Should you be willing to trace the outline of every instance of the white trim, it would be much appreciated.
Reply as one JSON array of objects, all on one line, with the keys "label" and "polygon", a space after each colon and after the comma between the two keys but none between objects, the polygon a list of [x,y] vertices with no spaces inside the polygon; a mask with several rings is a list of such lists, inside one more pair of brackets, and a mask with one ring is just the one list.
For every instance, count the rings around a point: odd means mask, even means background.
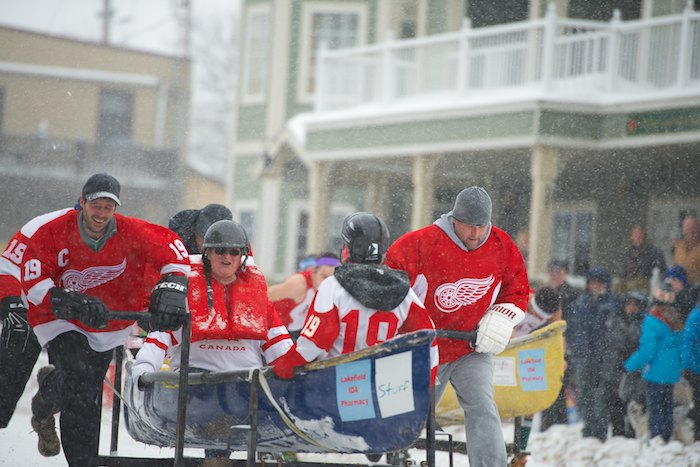
[{"label": "white trim", "polygon": [[155,75],[131,73],[111,72],[100,70],[82,68],[72,68],[53,66],[48,66],[0,61],[0,72],[25,75],[39,77],[44,77],[59,78],[71,80],[96,82],[101,83],[115,83],[129,85],[156,87],[161,85],[161,79]]},{"label": "white trim", "polygon": [[355,47],[366,44],[368,8],[366,3],[359,3],[341,4],[334,2],[329,3],[321,2],[307,2],[302,5],[300,38],[301,40],[299,55],[297,85],[297,101],[302,104],[313,105],[313,93],[308,93],[307,86],[309,81],[315,72],[315,64],[310,64],[312,41],[312,19],[314,14],[321,13],[358,14],[357,43]]},{"label": "white trim", "polygon": [[320,151],[314,152],[306,150],[299,155],[307,165],[311,161],[357,160],[378,157],[403,157],[408,156],[415,157],[425,153],[434,153],[475,150],[492,150],[522,148],[530,147],[537,143],[537,138],[533,135],[500,139],[491,139],[464,141],[456,141],[441,143],[408,144],[400,146],[394,146],[363,148],[351,148],[340,150]]},{"label": "white trim", "polygon": [[[245,28],[243,40],[243,52],[241,76],[241,106],[247,105],[260,104],[264,102],[267,92],[269,81],[270,51],[272,47],[271,39],[272,35],[272,16],[269,4],[258,4],[250,7],[246,9],[245,20]],[[267,47],[263,47],[265,57],[256,57],[256,61],[260,60],[264,62],[263,66],[259,63],[251,64],[252,59],[251,55],[253,35],[261,33],[259,29],[252,27],[252,20],[263,18],[267,17],[267,32],[262,35],[269,41]],[[250,73],[254,69],[262,70],[261,79],[261,89],[257,92],[249,92]]]}]

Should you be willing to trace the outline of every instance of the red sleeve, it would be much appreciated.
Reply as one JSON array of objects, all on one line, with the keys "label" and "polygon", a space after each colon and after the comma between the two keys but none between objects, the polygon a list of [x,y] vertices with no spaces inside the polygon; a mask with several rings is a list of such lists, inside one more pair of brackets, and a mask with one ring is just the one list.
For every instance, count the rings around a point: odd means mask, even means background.
[{"label": "red sleeve", "polygon": [[517,247],[510,237],[506,237],[503,242],[505,253],[505,260],[507,265],[504,272],[504,278],[508,278],[511,280],[504,280],[500,291],[495,303],[512,303],[525,312],[529,300],[530,286],[525,264],[522,256]]},{"label": "red sleeve", "polygon": [[327,352],[331,349],[340,332],[340,323],[338,317],[338,310],[335,305],[330,311],[318,312],[315,308],[316,297],[314,297],[303,328],[302,329],[300,336],[308,339],[312,342],[319,348]]},{"label": "red sleeve", "polygon": [[27,239],[19,230],[10,240],[6,248],[0,257],[0,298],[11,296],[21,296],[20,272],[20,268],[25,250],[27,245]]},{"label": "red sleeve", "polygon": [[[434,330],[435,327],[433,322],[425,309],[420,307],[416,303],[412,303],[406,319],[397,333],[402,334],[421,330],[430,329]],[[439,363],[439,353],[437,343],[437,339],[434,339],[431,348],[431,387],[433,386],[437,375],[437,371]]]},{"label": "red sleeve", "polygon": [[[140,240],[135,243],[141,251],[146,262],[155,269],[157,275],[161,276],[171,274],[188,276],[190,270],[189,255],[181,239],[176,233],[165,227],[134,218],[127,218],[135,224],[136,236]],[[117,229],[121,223],[126,218],[122,217],[117,219]]]},{"label": "red sleeve", "polygon": [[412,303],[410,307],[406,319],[397,333],[402,334],[427,329],[431,330],[435,329],[434,323],[430,318],[426,310],[415,303]]}]

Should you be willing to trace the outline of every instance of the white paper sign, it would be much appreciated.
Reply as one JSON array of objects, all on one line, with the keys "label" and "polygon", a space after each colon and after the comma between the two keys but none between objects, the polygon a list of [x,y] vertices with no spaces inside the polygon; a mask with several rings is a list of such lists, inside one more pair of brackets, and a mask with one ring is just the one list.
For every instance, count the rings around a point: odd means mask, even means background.
[{"label": "white paper sign", "polygon": [[515,357],[493,357],[494,377],[494,386],[517,386]]},{"label": "white paper sign", "polygon": [[415,410],[413,395],[412,368],[412,352],[410,351],[378,359],[375,362],[375,388],[381,416],[385,418]]}]

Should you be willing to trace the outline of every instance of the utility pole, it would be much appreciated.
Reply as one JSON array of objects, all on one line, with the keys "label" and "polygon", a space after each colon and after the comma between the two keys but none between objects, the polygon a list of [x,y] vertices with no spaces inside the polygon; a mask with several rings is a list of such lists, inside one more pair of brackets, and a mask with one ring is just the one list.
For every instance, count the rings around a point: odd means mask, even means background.
[{"label": "utility pole", "polygon": [[101,40],[102,44],[107,45],[110,43],[111,28],[111,24],[114,13],[114,11],[111,7],[111,0],[103,0],[103,10],[98,13],[98,15],[102,20],[102,36]]}]

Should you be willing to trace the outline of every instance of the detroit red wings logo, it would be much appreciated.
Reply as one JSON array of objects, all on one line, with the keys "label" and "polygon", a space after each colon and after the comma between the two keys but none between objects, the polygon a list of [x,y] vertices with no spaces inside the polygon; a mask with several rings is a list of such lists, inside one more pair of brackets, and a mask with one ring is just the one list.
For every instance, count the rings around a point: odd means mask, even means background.
[{"label": "detroit red wings logo", "polygon": [[66,270],[62,275],[60,279],[60,283],[62,287],[80,292],[82,292],[109,282],[123,273],[127,263],[125,258],[122,263],[112,266],[100,266],[90,267],[82,271],[71,269]]},{"label": "detroit red wings logo", "polygon": [[438,308],[444,312],[449,313],[453,312],[462,306],[474,304],[486,294],[494,281],[493,274],[487,277],[479,279],[473,278],[465,278],[453,283],[448,283],[440,285],[436,290],[434,296],[435,303]]}]

